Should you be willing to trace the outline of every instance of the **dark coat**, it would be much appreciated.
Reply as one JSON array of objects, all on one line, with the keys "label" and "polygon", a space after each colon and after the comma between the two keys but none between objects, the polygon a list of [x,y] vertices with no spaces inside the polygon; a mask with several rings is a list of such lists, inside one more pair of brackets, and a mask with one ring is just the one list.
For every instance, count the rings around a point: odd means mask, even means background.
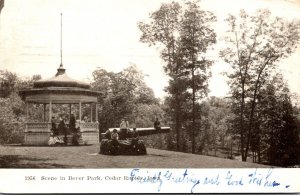
[{"label": "dark coat", "polygon": [[70,119],[70,123],[69,126],[70,124],[70,129],[74,131],[75,130],[75,126],[76,120],[74,115],[71,115]]},{"label": "dark coat", "polygon": [[66,126],[64,120],[61,120],[58,126],[58,129],[60,134],[66,134],[67,128],[66,130]]}]

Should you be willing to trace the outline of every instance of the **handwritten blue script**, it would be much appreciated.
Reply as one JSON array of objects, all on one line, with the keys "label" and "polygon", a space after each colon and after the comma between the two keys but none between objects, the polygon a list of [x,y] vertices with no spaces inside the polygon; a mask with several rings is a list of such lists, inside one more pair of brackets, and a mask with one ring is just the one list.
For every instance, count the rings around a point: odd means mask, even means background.
[{"label": "handwritten blue script", "polygon": [[[273,169],[261,170],[256,169],[254,170],[252,169],[248,172],[243,171],[243,174],[240,174],[236,171],[230,170],[226,170],[214,171],[208,174],[203,174],[203,172],[199,171],[185,169],[177,171],[179,170],[166,169],[162,170],[148,169],[140,169],[136,168],[131,170],[128,179],[132,182],[136,184],[147,185],[152,185],[159,193],[165,186],[169,188],[173,185],[181,185],[180,188],[183,192],[187,192],[192,193],[201,190],[201,186],[221,187],[250,187],[275,188],[282,186],[278,181],[274,179],[273,174]],[[285,189],[291,186],[289,185],[284,185]]]}]

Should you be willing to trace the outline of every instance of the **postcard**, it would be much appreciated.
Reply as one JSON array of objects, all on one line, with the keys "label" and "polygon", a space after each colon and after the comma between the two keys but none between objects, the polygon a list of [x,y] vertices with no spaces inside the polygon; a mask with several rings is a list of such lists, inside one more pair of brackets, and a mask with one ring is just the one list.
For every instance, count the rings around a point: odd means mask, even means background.
[{"label": "postcard", "polygon": [[299,177],[300,169],[300,50],[300,2],[292,0],[204,0],[200,1],[142,0],[25,0],[0,0],[0,193],[225,193],[300,193]]}]

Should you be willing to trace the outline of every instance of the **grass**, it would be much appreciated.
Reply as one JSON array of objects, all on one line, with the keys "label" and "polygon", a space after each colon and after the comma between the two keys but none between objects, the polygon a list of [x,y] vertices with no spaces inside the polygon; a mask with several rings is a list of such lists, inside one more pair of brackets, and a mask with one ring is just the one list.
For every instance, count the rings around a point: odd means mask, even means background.
[{"label": "grass", "polygon": [[9,145],[11,146],[0,146],[0,167],[3,168],[131,168],[135,167],[144,168],[248,168],[271,167],[252,163],[214,157],[210,156],[198,155],[177,152],[147,148],[147,155],[137,156],[108,156],[99,154],[99,144],[95,145],[85,146],[66,146],[52,147]]}]

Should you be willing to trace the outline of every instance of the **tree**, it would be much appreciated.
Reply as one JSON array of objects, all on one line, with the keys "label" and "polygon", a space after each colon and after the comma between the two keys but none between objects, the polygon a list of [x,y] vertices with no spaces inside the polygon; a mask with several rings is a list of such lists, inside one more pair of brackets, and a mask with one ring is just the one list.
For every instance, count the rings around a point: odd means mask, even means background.
[{"label": "tree", "polygon": [[[220,51],[220,57],[222,58],[231,65],[234,72],[229,75],[232,97],[237,99],[238,110],[239,120],[242,158],[243,162],[247,160],[248,153],[251,141],[251,136],[255,122],[254,118],[256,113],[257,100],[260,90],[264,85],[266,79],[272,70],[276,68],[277,62],[289,56],[294,50],[299,42],[300,37],[299,22],[295,21],[290,22],[278,17],[273,18],[268,10],[259,10],[255,15],[250,16],[243,10],[241,10],[239,19],[232,15],[231,15],[226,19],[229,29],[226,36],[224,37],[227,47]],[[249,103],[249,107],[245,108],[247,103]]]},{"label": "tree", "polygon": [[25,119],[25,104],[18,95],[17,92],[21,89],[29,87],[28,83],[32,83],[32,79],[27,79],[21,78],[15,73],[7,71],[0,70],[0,111],[1,109],[0,118],[0,144],[7,143],[19,143],[23,141],[23,136],[22,132],[24,127]]},{"label": "tree", "polygon": [[15,123],[17,121],[12,109],[11,104],[12,103],[9,98],[0,98],[0,106],[1,110],[0,115],[0,144],[7,143],[11,140],[10,139],[12,132],[14,128],[13,123]]},{"label": "tree", "polygon": [[12,93],[17,92],[22,89],[29,88],[33,86],[33,82],[41,79],[41,76],[39,75],[33,75],[32,78],[23,78],[19,77],[16,73],[5,70],[0,70],[0,97],[6,98],[10,96]]},{"label": "tree", "polygon": [[196,103],[204,97],[202,96],[207,96],[208,90],[208,79],[210,76],[209,68],[213,62],[206,59],[205,54],[209,46],[210,46],[216,42],[216,35],[211,25],[211,24],[217,20],[213,13],[206,11],[201,11],[199,5],[195,2],[187,2],[187,7],[183,14],[181,21],[180,36],[181,49],[183,54],[184,69],[186,73],[188,73],[190,77],[189,80],[189,86],[192,90],[191,94],[192,108],[192,124],[191,128],[192,132],[192,153],[195,153],[195,141],[196,133],[195,135],[196,123],[196,115],[201,118],[201,112],[196,110]]},{"label": "tree", "polygon": [[18,81],[18,77],[16,73],[13,73],[6,70],[5,71],[1,70],[0,71],[0,97],[7,98],[12,92],[16,91],[16,85]]},{"label": "tree", "polygon": [[215,154],[216,156],[217,146],[225,147],[225,139],[229,132],[228,131],[228,120],[231,116],[231,112],[229,108],[228,103],[225,99],[212,96],[207,100],[209,110],[208,111],[207,122],[208,120],[209,126],[209,132],[211,139],[208,144],[215,150]]},{"label": "tree", "polygon": [[31,88],[33,87],[34,82],[42,79],[41,75],[37,75],[39,74],[35,75],[34,75],[30,78],[20,78],[17,83],[16,87],[17,91],[24,89]]},{"label": "tree", "polygon": [[[210,24],[215,21],[216,17],[210,12],[201,10],[197,1],[189,2],[182,5],[176,2],[172,2],[168,4],[162,4],[158,10],[150,14],[150,23],[139,22],[139,27],[142,32],[141,41],[147,43],[151,46],[158,45],[161,50],[160,53],[162,58],[166,63],[164,67],[166,74],[170,77],[169,84],[166,90],[170,95],[168,98],[168,102],[173,109],[171,109],[171,114],[175,123],[175,127],[177,144],[177,150],[180,150],[180,143],[179,138],[181,137],[180,132],[184,123],[188,120],[192,120],[192,125],[190,125],[192,144],[192,153],[195,153],[195,130],[197,129],[196,118],[200,112],[196,110],[197,101],[207,94],[207,80],[209,77],[208,69],[212,62],[208,60],[204,56],[209,46],[216,42],[216,36]],[[192,105],[190,110],[186,110],[192,114],[185,114],[184,111],[189,102]],[[184,118],[185,115],[191,118]]]},{"label": "tree", "polygon": [[276,162],[275,160],[275,165],[286,166],[298,165],[300,162],[299,155],[300,157],[300,147],[299,134],[297,131],[297,125],[295,116],[293,114],[293,110],[291,101],[287,93],[285,95],[283,103],[283,114],[282,118],[283,126],[280,130],[278,136],[278,145],[275,146],[276,150],[275,155]]},{"label": "tree", "polygon": [[179,52],[178,36],[179,32],[179,25],[181,10],[180,4],[176,2],[173,2],[169,4],[162,4],[160,8],[156,11],[150,14],[150,20],[151,20],[149,24],[142,22],[139,23],[139,28],[142,33],[140,41],[149,44],[149,46],[158,45],[161,49],[161,57],[167,63],[164,67],[165,71],[170,77],[169,86],[166,90],[170,93],[169,103],[173,105],[172,113],[175,124],[176,138],[176,142],[177,150],[180,150],[179,140],[180,134],[180,130],[182,126],[182,99],[184,88],[182,91],[182,87],[184,82],[184,78],[181,78],[182,72],[180,68],[182,64]]},{"label": "tree", "polygon": [[258,162],[261,162],[261,159],[268,162],[273,165],[280,166],[290,166],[299,163],[299,138],[297,130],[297,121],[290,98],[290,93],[286,83],[281,74],[275,74],[267,83],[266,87],[262,89],[258,99],[258,109],[257,109],[260,120],[258,120],[258,127],[259,131],[255,131],[254,138],[256,138],[255,144],[258,155]]},{"label": "tree", "polygon": [[100,123],[102,132],[109,128],[118,126],[120,122],[123,117],[127,117],[130,122],[134,123],[140,127],[146,127],[152,126],[153,121],[156,113],[158,115],[163,115],[162,109],[159,109],[159,101],[154,96],[152,89],[148,87],[144,81],[144,77],[142,72],[134,65],[133,65],[117,73],[111,72],[107,72],[106,70],[99,68],[93,72],[93,80],[91,84],[92,88],[103,93],[101,100],[102,107],[99,116]]},{"label": "tree", "polygon": [[99,116],[99,120],[102,120],[103,129],[107,129],[109,127],[115,127],[124,116],[130,115],[134,107],[133,96],[134,98],[134,91],[135,87],[134,83],[130,80],[131,78],[125,75],[124,71],[118,73],[108,72],[105,70],[99,68],[93,72],[93,76],[92,89],[100,91],[103,93],[102,102],[103,106],[102,107],[102,111]]},{"label": "tree", "polygon": [[163,110],[159,104],[137,104],[133,112],[134,117],[136,126],[139,127],[153,127],[154,123],[156,117],[160,119],[161,125],[166,124],[165,118],[165,114]]}]

